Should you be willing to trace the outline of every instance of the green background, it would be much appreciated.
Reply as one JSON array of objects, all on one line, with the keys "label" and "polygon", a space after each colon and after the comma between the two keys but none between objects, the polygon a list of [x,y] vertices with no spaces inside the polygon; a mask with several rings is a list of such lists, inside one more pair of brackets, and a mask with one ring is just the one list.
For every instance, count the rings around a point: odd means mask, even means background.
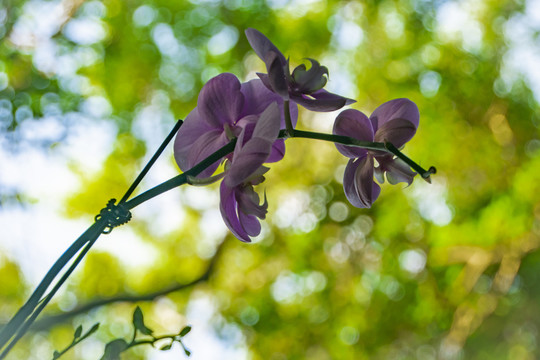
[{"label": "green background", "polygon": [[[183,119],[196,104],[197,93],[206,81],[221,72],[231,72],[246,81],[265,68],[250,48],[243,31],[252,26],[265,33],[296,66],[307,57],[318,59],[331,72],[327,89],[358,100],[351,107],[369,114],[381,103],[404,96],[417,103],[421,116],[418,132],[403,151],[424,167],[438,167],[431,186],[418,179],[409,187],[386,185],[371,209],[353,209],[344,197],[341,180],[346,159],[329,143],[303,139],[288,139],[285,159],[273,165],[259,191],[266,191],[270,209],[261,234],[252,244],[241,243],[223,229],[217,205],[218,187],[174,190],[133,210],[134,220],[98,241],[112,243],[128,231],[152,256],[135,259],[128,240],[115,252],[95,248],[42,317],[41,328],[27,335],[11,354],[12,359],[45,359],[69,344],[75,327],[102,322],[98,332],[64,356],[68,359],[98,359],[105,343],[117,337],[129,337],[134,302],[117,302],[57,321],[47,316],[71,312],[89,303],[126,295],[136,298],[172,287],[183,288],[150,301],[139,301],[147,322],[159,334],[178,331],[189,322],[195,327],[185,340],[193,359],[201,359],[210,337],[233,354],[223,353],[213,358],[253,359],[539,359],[540,296],[538,286],[540,234],[540,164],[539,115],[538,70],[532,69],[539,52],[540,11],[534,1],[326,1],[320,0],[244,1],[4,1],[0,9],[0,128],[4,158],[19,155],[25,145],[47,157],[63,157],[77,189],[55,199],[52,211],[82,226],[73,232],[73,240],[112,197],[120,197],[178,117]],[[5,249],[0,256],[0,323],[5,323],[27,297],[34,283],[21,268],[22,258]],[[78,125],[94,122],[109,132],[87,135],[110,140],[98,168],[90,171],[84,160],[61,152],[62,145]],[[2,167],[0,174],[0,218],[39,205],[43,198],[3,181],[18,169]],[[316,115],[301,109],[298,128],[329,132],[337,113]],[[176,169],[170,148],[144,186],[148,188],[175,175]],[[162,359],[149,346],[124,353],[124,359]],[[44,135],[42,125],[54,118],[58,135]],[[57,228],[35,240],[45,244],[65,229]],[[16,232],[8,227],[0,236],[0,250]],[[175,345],[169,358],[182,358],[183,351]],[[207,328],[197,330],[197,317],[206,317]],[[33,127],[38,134],[35,141],[26,132]],[[28,181],[39,186],[41,173]]]}]

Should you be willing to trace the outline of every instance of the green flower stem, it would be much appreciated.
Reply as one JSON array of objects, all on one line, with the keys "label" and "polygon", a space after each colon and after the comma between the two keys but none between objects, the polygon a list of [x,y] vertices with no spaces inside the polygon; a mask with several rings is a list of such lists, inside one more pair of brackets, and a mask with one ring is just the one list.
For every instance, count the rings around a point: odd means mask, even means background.
[{"label": "green flower stem", "polygon": [[179,130],[183,123],[183,120],[178,120],[173,128],[162,143],[158,149],[140,173],[122,198],[119,202],[119,204],[125,203],[132,194],[136,188],[162,153],[166,147]]},{"label": "green flower stem", "polygon": [[284,113],[286,128],[286,132],[289,136],[293,136],[294,131],[295,131],[293,126],[292,123],[290,112],[290,105],[289,100],[284,100]]},{"label": "green flower stem", "polygon": [[[27,301],[18,311],[10,321],[4,326],[0,332],[0,348],[1,350],[17,331],[22,324],[32,313],[38,305],[45,292],[51,283],[68,261],[87,243],[89,238],[92,238],[101,232],[106,226],[106,221],[103,219],[92,225],[66,250],[50,269]],[[4,356],[2,352],[0,359]]]},{"label": "green flower stem", "polygon": [[421,176],[426,182],[431,183],[430,175],[436,173],[436,169],[433,165],[427,170],[424,169],[416,163],[411,159],[405,155],[391,143],[387,142],[385,146],[389,152],[393,154],[402,160],[408,165],[421,175]]},{"label": "green flower stem", "polygon": [[153,339],[137,340],[133,339],[128,345],[128,348],[141,345],[148,344],[154,345],[157,342],[161,340],[168,339],[174,340],[179,336],[176,334],[174,335],[164,335],[156,337],[151,338]]},{"label": "green flower stem", "polygon": [[306,131],[298,130],[294,130],[292,137],[314,139],[327,141],[331,142],[338,143],[345,145],[349,145],[362,148],[369,150],[383,151],[387,151],[386,147],[384,143],[376,142],[361,141],[347,136],[336,135]]},{"label": "green flower stem", "polygon": [[224,250],[224,243],[220,243],[213,257],[211,258],[205,271],[196,278],[185,283],[174,283],[165,288],[153,292],[140,295],[136,295],[128,293],[119,294],[115,296],[100,298],[80,306],[70,311],[59,313],[55,315],[50,315],[39,320],[34,323],[31,329],[33,331],[46,331],[53,326],[66,321],[77,315],[88,312],[96,308],[120,302],[133,303],[154,301],[157,298],[168,294],[186,289],[207,281],[213,273],[218,262]]},{"label": "green flower stem", "polygon": [[189,178],[196,176],[213,164],[221,159],[233,151],[236,143],[236,139],[233,139],[227,144],[212,154],[189,170],[151,189],[128,201],[124,205],[126,209],[130,210],[148,200],[167,191],[189,182]]},{"label": "green flower stem", "polygon": [[[70,246],[51,268],[29,299],[9,322],[0,332],[0,349],[4,349],[0,356],[0,360],[4,358],[10,350],[26,332],[35,319],[70,275],[103,231],[107,226],[108,217],[104,216],[98,220]],[[213,164],[232,152],[236,143],[235,138],[191,169],[149,190],[130,200],[126,201],[146,174],[181,125],[182,121],[179,121],[147,165],[126,193],[119,204],[123,204],[125,209],[129,210],[158,195],[189,182],[190,179],[196,176]],[[296,137],[328,141],[375,151],[382,151],[390,153],[405,161],[408,165],[420,174],[424,180],[430,182],[430,175],[435,173],[435,168],[424,169],[402,153],[391,143],[370,142],[360,141],[350,137],[298,130],[293,129],[290,115],[289,102],[285,100],[284,105],[287,129],[280,131],[280,138]],[[54,279],[71,258],[80,251],[84,247],[77,258],[47,296],[42,299],[43,295]],[[6,345],[12,337],[13,339],[7,347]]]},{"label": "green flower stem", "polygon": [[[297,138],[306,138],[326,141],[363,148],[368,150],[388,152],[393,154],[404,161],[422,176],[423,179],[430,182],[430,175],[436,172],[434,166],[427,170],[424,169],[402,153],[390,143],[360,141],[351,137],[321,133],[298,130],[293,129],[291,133],[286,129],[280,131],[279,138],[286,138],[290,137]],[[221,148],[191,169],[157,186],[126,202],[124,206],[130,210],[150,199],[174,188],[190,182],[189,179],[193,178],[214,163],[230,153],[234,150],[236,139],[232,139],[231,142]],[[287,120],[287,109],[284,116]],[[285,105],[285,109],[289,108]]]},{"label": "green flower stem", "polygon": [[[71,343],[67,347],[60,351],[54,351],[53,356],[53,360],[60,358],[62,356],[78,344],[87,338],[98,330],[100,323],[95,323],[85,334],[81,334],[80,336],[75,335],[75,336]],[[79,328],[82,333],[82,326],[79,326]]]},{"label": "green flower stem", "polygon": [[[4,349],[0,355],[0,359],[3,359],[11,349],[26,332],[35,319],[52,298],[52,297],[69,276],[107,226],[107,217],[103,216],[85,231],[60,257],[50,269],[27,301],[17,312],[14,316],[0,331],[0,350]],[[176,133],[182,124],[182,120],[179,120],[148,163],[127,191],[119,203],[120,204],[124,203],[131,195]],[[88,244],[64,275],[46,297],[41,299],[52,282],[64,267],[86,244]],[[12,339],[8,346],[6,345]]]},{"label": "green flower stem", "polygon": [[[391,143],[371,142],[361,141],[347,136],[335,135],[320,133],[298,130],[293,130],[293,132],[288,134],[290,137],[297,138],[306,138],[322,140],[341,144],[363,148],[368,150],[379,151],[390,153],[401,159],[417,172],[418,172],[423,179],[429,183],[431,182],[430,174],[436,174],[436,168],[432,166],[427,170],[426,170],[405,155]],[[286,137],[287,135],[283,130],[279,133],[281,137]]]},{"label": "green flower stem", "polygon": [[286,129],[279,132],[279,137],[284,138],[295,137],[320,140],[329,141],[340,144],[360,147],[367,150],[382,151],[395,155],[416,171],[423,179],[429,183],[431,183],[431,174],[434,174],[438,170],[433,166],[426,170],[413,161],[392,144],[388,143],[362,141],[346,136],[317,133],[310,131],[297,130],[292,127],[291,112],[289,108],[289,100],[285,100],[283,103],[283,114],[285,117],[285,123]]},{"label": "green flower stem", "polygon": [[[83,258],[100,235],[107,225],[107,218],[103,217],[97,221],[71,245],[69,249],[59,258],[38,286],[30,298],[2,330],[3,340],[1,347],[2,349],[11,338],[11,341],[5,348],[0,355],[0,359],[4,359],[9,352],[18,341],[25,333],[62,285],[75,269],[78,264]],[[83,249],[67,271],[63,275],[48,294],[40,302],[40,299],[52,281],[71,258],[84,247]]]},{"label": "green flower stem", "polygon": [[186,355],[190,356],[190,351],[187,349],[182,341],[182,335],[174,334],[176,335],[164,335],[156,337],[152,335],[152,339],[147,339],[137,340],[133,339],[122,352],[123,352],[133,347],[143,345],[152,345],[154,348],[156,343],[162,340],[169,339],[171,340],[169,346],[172,346],[174,342],[178,342],[183,348]]},{"label": "green flower stem", "polygon": [[284,113],[286,129],[280,131],[280,137],[285,138],[294,137],[315,139],[339,143],[345,145],[355,146],[369,150],[389,152],[402,160],[417,172],[423,179],[429,183],[431,183],[430,175],[436,173],[436,168],[432,166],[427,170],[424,169],[419,165],[405,155],[391,143],[371,142],[362,141],[349,137],[345,136],[328,134],[297,130],[293,128],[290,112],[289,101],[285,99],[284,104]]}]

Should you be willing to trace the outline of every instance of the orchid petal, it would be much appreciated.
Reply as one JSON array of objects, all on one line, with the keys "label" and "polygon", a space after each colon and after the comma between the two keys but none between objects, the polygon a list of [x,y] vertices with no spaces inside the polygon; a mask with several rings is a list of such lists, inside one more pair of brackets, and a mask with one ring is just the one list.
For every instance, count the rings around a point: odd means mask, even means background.
[{"label": "orchid petal", "polygon": [[262,82],[267,89],[273,92],[274,92],[270,83],[270,81],[268,75],[269,74],[261,73],[256,73],[256,74]]},{"label": "orchid petal", "polygon": [[[254,79],[241,84],[241,91],[245,98],[244,106],[241,113],[241,117],[248,115],[260,115],[272,102],[283,103],[282,98],[266,87],[261,79]],[[267,74],[260,74],[263,76],[267,79]]]},{"label": "orchid petal", "polygon": [[266,160],[265,162],[270,163],[276,162],[282,160],[284,156],[285,152],[285,144],[284,139],[278,139],[272,144],[272,148],[270,154]]},{"label": "orchid petal", "polygon": [[343,184],[346,197],[353,206],[360,208],[370,208],[372,204],[378,197],[380,193],[380,188],[373,180],[373,158],[370,156],[365,156],[358,159],[350,159],[345,170]]},{"label": "orchid petal", "polygon": [[188,115],[177,133],[174,144],[174,157],[180,169],[184,171],[189,170],[190,166],[190,162],[188,159],[188,155],[193,144],[199,137],[215,129],[206,122],[200,117],[196,108],[188,114]]},{"label": "orchid petal", "polygon": [[246,181],[250,183],[252,185],[257,185],[263,182],[265,179],[263,175],[271,169],[267,167],[263,165],[263,166],[260,167],[252,174],[250,176]]},{"label": "orchid petal", "polygon": [[259,196],[255,191],[252,186],[244,186],[241,191],[236,191],[236,199],[238,203],[238,207],[241,212],[249,215],[253,215],[261,219],[265,219],[267,211],[268,205],[265,195],[265,201],[260,206],[259,201],[260,201]]},{"label": "orchid petal", "polygon": [[384,172],[380,167],[375,167],[374,170],[374,176],[377,181],[381,184],[385,183]]},{"label": "orchid petal", "polygon": [[280,126],[280,118],[279,109],[277,103],[273,103],[268,106],[260,116],[257,122],[252,136],[255,138],[259,138],[266,139],[272,141],[276,140],[279,134]]},{"label": "orchid petal", "polygon": [[357,193],[360,197],[360,200],[364,203],[365,207],[370,208],[372,204],[378,197],[380,193],[380,186],[374,182],[373,178],[374,174],[374,164],[373,157],[367,156],[364,163],[360,163],[355,174],[355,185]]},{"label": "orchid petal", "polygon": [[226,225],[236,238],[244,242],[252,242],[248,234],[244,229],[240,222],[239,217],[237,210],[237,202],[235,196],[235,188],[231,188],[227,186],[223,181],[220,186],[220,210],[223,219]]},{"label": "orchid petal", "polygon": [[[245,98],[244,106],[241,117],[252,114],[260,114],[273,102],[277,102],[279,107],[279,112],[281,120],[280,124],[281,128],[285,128],[285,123],[283,107],[284,103],[283,98],[270,90],[271,88],[267,74],[258,74],[261,79],[255,79],[242,84],[241,91]],[[295,127],[298,119],[298,106],[293,102],[289,102],[289,108],[293,127]]]},{"label": "orchid petal", "polygon": [[242,227],[246,233],[250,236],[256,236],[260,234],[261,230],[261,226],[259,221],[255,216],[246,214],[240,211],[239,214],[239,220]]},{"label": "orchid petal", "polygon": [[199,95],[197,106],[199,114],[202,118],[212,126],[217,128],[219,127],[223,128],[224,124],[234,125],[239,118],[244,104],[244,97],[240,90],[241,86],[240,82],[235,75],[228,73],[223,73],[209,80],[203,87]]},{"label": "orchid petal", "polygon": [[[182,170],[187,171],[225,145],[229,142],[224,132],[217,130],[213,130],[204,134],[194,141],[187,154],[187,161],[183,163],[184,167],[180,166]],[[212,175],[219,165],[219,160],[200,173],[197,177],[202,178],[207,177]]]},{"label": "orchid petal", "polygon": [[[245,120],[251,117],[252,116],[242,119],[240,123],[241,131],[239,135],[238,136],[232,158],[234,159],[235,156],[245,144],[247,142],[252,138],[252,135],[256,124],[256,120],[255,122],[247,121],[243,121]],[[257,118],[259,117],[253,116],[253,118]]]},{"label": "orchid petal", "polygon": [[272,88],[274,92],[281,96],[283,99],[288,100],[289,98],[289,94],[288,85],[285,72],[279,56],[276,52],[269,52],[264,59],[266,66],[268,74],[269,81]]},{"label": "orchid petal", "polygon": [[279,118],[278,107],[276,103],[272,103],[268,107],[260,116],[254,127],[253,132],[250,139],[244,143],[246,137],[246,133],[252,125],[244,129],[239,138],[235,149],[232,162],[228,170],[224,181],[231,187],[241,184],[265,162],[269,156],[272,150],[272,146],[279,133]]},{"label": "orchid petal", "polygon": [[391,159],[387,161],[381,162],[381,170],[386,171],[386,176],[390,184],[394,185],[400,182],[404,182],[411,186],[414,178],[417,173],[410,168],[403,160],[397,158],[395,159]]},{"label": "orchid petal", "polygon": [[379,106],[372,114],[370,118],[374,124],[374,130],[377,131],[377,129],[385,123],[389,122],[395,119],[402,119],[407,120],[413,124],[416,129],[419,124],[419,111],[415,103],[405,98],[399,98],[387,102]]},{"label": "orchid petal", "polygon": [[321,89],[310,94],[309,97],[299,94],[291,94],[291,100],[301,105],[307,109],[312,111],[323,112],[327,112],[337,110],[343,107],[343,106],[351,104],[356,101],[336,94],[331,93],[323,89]]},{"label": "orchid petal", "polygon": [[400,148],[408,141],[413,137],[416,131],[416,126],[408,120],[402,119],[396,119],[383,123],[375,133],[375,142],[388,142],[392,143],[395,147]]},{"label": "orchid petal", "polygon": [[[365,114],[357,110],[352,109],[348,109],[341,112],[337,117],[334,124],[333,130],[333,134],[352,137],[358,140],[365,141],[373,141],[373,129],[370,121]],[[365,156],[367,150],[360,148],[335,143],[336,147],[340,153],[350,158],[357,158]]]},{"label": "orchid petal", "polygon": [[363,202],[360,201],[356,191],[356,188],[354,182],[354,175],[360,163],[360,159],[350,159],[347,164],[344,172],[343,179],[343,184],[344,192],[349,202],[354,206],[359,208],[363,207]]},{"label": "orchid petal", "polygon": [[[292,102],[289,103],[289,108],[292,126],[295,128],[297,123],[298,115],[298,107],[295,102],[290,101]],[[286,127],[283,109],[284,109],[283,105],[280,105],[281,123],[281,127],[284,128]]]},{"label": "orchid petal", "polygon": [[259,31],[253,28],[249,28],[245,30],[246,37],[251,46],[260,59],[264,61],[266,56],[269,52],[273,52],[277,54],[281,61],[282,65],[285,65],[286,59],[276,46],[263,34]]},{"label": "orchid petal", "polygon": [[268,157],[272,148],[273,141],[261,138],[252,138],[240,149],[238,153],[235,151],[234,158],[223,181],[230,187],[234,187],[242,183],[264,163]]}]

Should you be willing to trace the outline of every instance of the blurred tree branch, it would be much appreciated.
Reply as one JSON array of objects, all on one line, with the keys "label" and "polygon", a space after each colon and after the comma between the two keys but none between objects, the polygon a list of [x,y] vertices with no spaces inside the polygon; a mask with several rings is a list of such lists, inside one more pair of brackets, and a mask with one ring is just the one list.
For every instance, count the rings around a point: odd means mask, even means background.
[{"label": "blurred tree branch", "polygon": [[32,331],[45,331],[56,325],[67,321],[73,317],[80,314],[85,313],[97,308],[115,303],[123,302],[134,303],[144,301],[152,301],[162,296],[192,287],[209,279],[213,272],[216,264],[223,250],[224,242],[217,247],[216,252],[209,262],[207,269],[197,278],[187,283],[169,285],[168,287],[148,294],[120,294],[112,297],[102,298],[98,298],[90,302],[81,305],[68,312],[47,316],[35,322],[31,328]]},{"label": "blurred tree branch", "polygon": [[[507,295],[517,275],[524,257],[528,254],[538,250],[540,243],[540,237],[531,232],[505,244],[501,244],[490,251],[478,247],[468,246],[455,246],[447,251],[447,265],[454,263],[464,263],[464,267],[454,285],[453,293],[457,307],[454,313],[451,328],[443,340],[442,345],[446,350],[451,351],[463,348],[467,340],[480,326],[497,308],[500,298]],[[493,284],[488,292],[469,296],[480,277],[490,265],[499,264],[498,270],[493,277]]]}]

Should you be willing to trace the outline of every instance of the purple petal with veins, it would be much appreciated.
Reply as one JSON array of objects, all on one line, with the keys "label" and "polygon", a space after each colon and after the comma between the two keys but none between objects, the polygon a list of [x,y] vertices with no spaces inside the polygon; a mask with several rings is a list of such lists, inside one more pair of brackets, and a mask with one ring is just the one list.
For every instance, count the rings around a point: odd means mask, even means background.
[{"label": "purple petal with veins", "polygon": [[345,193],[348,200],[353,206],[361,208],[370,208],[372,204],[378,197],[380,193],[380,186],[374,182],[373,177],[374,167],[373,158],[369,155],[358,159],[350,159],[346,167],[343,183]]},{"label": "purple petal with veins", "polygon": [[269,141],[261,138],[252,138],[241,148],[239,152],[235,151],[234,157],[224,179],[228,187],[233,187],[242,183],[264,163],[268,157],[272,148],[273,141]]},{"label": "purple petal with veins", "polygon": [[[352,109],[348,109],[341,112],[337,117],[334,124],[333,133],[337,135],[352,137],[358,140],[365,141],[373,141],[374,134],[373,133],[372,123],[365,114],[357,110]],[[364,156],[367,152],[367,150],[357,147],[348,146],[336,143],[336,147],[340,153],[350,158],[358,158]]]},{"label": "purple petal with veins", "polygon": [[239,120],[242,109],[244,105],[244,97],[240,90],[241,84],[234,74],[224,73],[209,80],[203,87],[199,95],[198,100],[197,107],[200,117],[212,126],[217,128],[222,127],[226,124],[233,125]]},{"label": "purple petal with veins", "polygon": [[210,125],[201,118],[198,113],[197,108],[189,113],[177,134],[174,143],[174,155],[177,163],[181,170],[186,171],[193,167],[189,165],[188,154],[195,141],[201,136],[208,132],[215,130],[215,128]]},{"label": "purple petal with veins", "polygon": [[272,89],[275,93],[279,95],[285,100],[289,100],[289,88],[287,80],[285,71],[278,55],[274,52],[269,52],[264,59],[266,66],[268,74],[268,79]]},{"label": "purple petal with veins", "polygon": [[232,233],[240,240],[246,242],[251,242],[250,236],[255,236],[259,234],[261,230],[260,224],[257,218],[264,219],[266,215],[268,205],[266,199],[263,204],[259,204],[259,198],[251,185],[242,185],[230,188],[222,181],[220,188],[220,210],[225,223]]},{"label": "purple petal with veins", "polygon": [[400,182],[404,182],[411,186],[414,178],[417,173],[411,169],[405,162],[398,158],[394,159],[390,157],[386,157],[385,159],[376,159],[379,161],[381,170],[386,172],[386,176],[390,184],[394,185]]},{"label": "purple petal with veins", "polygon": [[282,63],[282,65],[286,65],[286,59],[276,46],[263,34],[259,31],[252,28],[248,28],[245,32],[247,39],[253,49],[260,59],[264,61],[268,52],[275,52]]},{"label": "purple petal with veins", "polygon": [[258,219],[254,216],[253,215],[249,215],[241,211],[240,210],[238,214],[239,216],[239,220],[242,227],[248,235],[249,236],[256,236],[260,233],[261,229],[261,226]]},{"label": "purple petal with veins", "polygon": [[323,112],[328,112],[337,110],[343,107],[343,106],[351,104],[356,101],[336,94],[331,93],[323,89],[321,89],[309,95],[297,94],[291,94],[291,100],[301,105],[307,109],[312,111]]},{"label": "purple petal with veins", "polygon": [[[204,134],[198,138],[193,143],[189,151],[185,160],[186,167],[187,171],[222,147],[229,142],[225,133],[219,130],[213,130]],[[219,165],[220,160],[218,160],[198,175],[199,178],[204,178],[212,175]]]},{"label": "purple petal with veins", "polygon": [[220,210],[223,219],[226,225],[233,234],[237,238],[242,241],[247,242],[251,242],[250,238],[248,234],[241,225],[238,214],[236,197],[235,194],[235,188],[231,188],[226,186],[224,182],[222,182],[220,188]]},{"label": "purple petal with veins", "polygon": [[272,146],[276,139],[279,133],[279,110],[276,103],[272,103],[260,116],[254,127],[251,138],[244,142],[248,128],[247,126],[238,139],[230,166],[225,176],[224,181],[230,187],[238,185],[245,181],[248,177],[261,167],[268,158],[272,150]]},{"label": "purple petal with veins", "polygon": [[276,140],[279,134],[280,128],[280,120],[279,108],[276,103],[273,103],[268,106],[260,116],[255,126],[252,136],[255,138],[262,138],[267,140],[272,141]]},{"label": "purple petal with veins", "polygon": [[413,124],[416,129],[419,125],[419,112],[415,103],[408,99],[404,98],[399,98],[387,102],[381,105],[374,111],[370,117],[373,123],[375,132],[384,124],[395,119],[402,119],[407,120]]},{"label": "purple petal with veins", "polygon": [[408,141],[413,137],[416,132],[416,126],[408,120],[402,119],[395,119],[390,121],[383,123],[376,132],[374,138],[376,142],[388,142],[392,143],[395,147],[400,148]]},{"label": "purple petal with veins", "polygon": [[285,152],[285,144],[284,139],[276,139],[272,145],[272,148],[270,154],[266,160],[265,162],[270,163],[276,162],[281,160],[284,156]]},{"label": "purple petal with veins", "polygon": [[[271,84],[265,85],[262,79],[268,82],[267,74],[260,74],[261,79],[254,79],[242,84],[241,91],[244,95],[245,99],[244,106],[242,110],[242,116],[249,114],[260,114],[273,102],[277,102],[279,107],[280,119],[280,128],[285,129],[285,123],[283,108],[284,104],[282,97],[276,94],[269,89],[270,85]],[[298,107],[293,101],[289,105],[292,125],[295,127],[298,119]]]}]

